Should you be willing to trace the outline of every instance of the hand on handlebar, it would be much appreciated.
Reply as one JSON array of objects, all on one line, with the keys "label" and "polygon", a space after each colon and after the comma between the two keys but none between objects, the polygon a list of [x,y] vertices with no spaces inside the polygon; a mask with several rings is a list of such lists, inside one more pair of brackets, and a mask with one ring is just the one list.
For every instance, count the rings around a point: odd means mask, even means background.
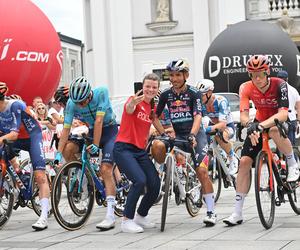
[{"label": "hand on handlebar", "polygon": [[187,138],[187,139],[191,144],[194,148],[195,147],[197,146],[196,136],[194,134],[190,134]]}]

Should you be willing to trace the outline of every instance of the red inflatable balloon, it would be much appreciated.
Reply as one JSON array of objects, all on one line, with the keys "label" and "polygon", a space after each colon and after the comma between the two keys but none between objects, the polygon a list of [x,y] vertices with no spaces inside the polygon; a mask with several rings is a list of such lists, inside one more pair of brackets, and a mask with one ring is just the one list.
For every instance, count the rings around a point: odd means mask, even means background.
[{"label": "red inflatable balloon", "polygon": [[61,76],[62,64],[62,59],[63,55],[61,49],[60,41],[56,31],[46,16],[38,7],[28,0],[0,0],[0,81],[6,82],[9,88],[8,94],[19,94],[30,106],[34,97],[41,96],[44,102],[48,102],[57,87]]}]

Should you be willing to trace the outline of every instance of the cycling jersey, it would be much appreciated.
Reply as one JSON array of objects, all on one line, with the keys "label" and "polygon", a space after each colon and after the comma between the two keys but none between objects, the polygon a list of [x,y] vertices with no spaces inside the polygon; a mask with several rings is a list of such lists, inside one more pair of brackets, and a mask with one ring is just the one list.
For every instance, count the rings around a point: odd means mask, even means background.
[{"label": "cycling jersey", "polygon": [[126,105],[130,102],[133,97],[130,97],[124,105],[123,112],[119,132],[117,136],[116,142],[122,142],[134,145],[135,146],[140,149],[145,149],[149,133],[150,127],[153,121],[148,117],[151,113],[151,105],[144,101],[136,105],[135,111],[131,114],[126,113]]},{"label": "cycling jersey", "polygon": [[108,89],[105,87],[100,87],[93,90],[93,95],[90,101],[85,107],[81,107],[77,105],[70,99],[68,101],[65,110],[64,124],[64,128],[71,128],[73,118],[75,114],[80,115],[85,123],[87,123],[89,128],[93,128],[96,117],[98,115],[104,116],[103,127],[104,127],[116,124],[115,115],[113,112],[110,100],[109,99]]},{"label": "cycling jersey", "polygon": [[34,170],[45,170],[45,164],[42,149],[42,134],[41,129],[37,120],[33,118],[30,111],[26,106],[24,102],[19,100],[8,100],[7,105],[4,111],[0,112],[0,131],[5,134],[7,134],[13,131],[18,132],[18,140],[13,143],[13,148],[24,150],[29,152],[33,167]]},{"label": "cycling jersey", "polygon": [[200,114],[200,116],[202,111],[201,102],[201,95],[197,88],[193,87],[189,85],[185,85],[187,86],[186,90],[178,94],[171,88],[167,89],[161,93],[158,104],[157,108],[156,113],[159,118],[164,109],[166,104],[167,104],[169,111],[171,121],[176,134],[185,135],[189,134],[192,128],[195,115]]},{"label": "cycling jersey", "polygon": [[19,134],[18,138],[24,139],[25,138],[29,138],[31,134],[36,133],[40,133],[41,129],[37,120],[32,117],[30,110],[26,106],[24,102],[20,100],[7,100],[7,105],[4,111],[0,112],[0,131],[6,135],[12,131],[18,132]]},{"label": "cycling jersey", "polygon": [[240,110],[241,112],[249,110],[249,100],[252,100],[256,108],[256,120],[261,122],[267,119],[278,112],[279,108],[280,109],[288,110],[289,105],[287,84],[282,79],[274,77],[269,77],[270,85],[267,91],[263,93],[254,85],[252,81],[248,81],[242,84],[239,91],[240,99]]},{"label": "cycling jersey", "polygon": [[227,124],[233,123],[233,119],[228,101],[226,98],[220,95],[215,95],[215,98],[212,105],[211,106],[205,105],[202,106],[202,115],[204,116],[208,116],[213,124],[217,124],[218,122],[223,121]]}]

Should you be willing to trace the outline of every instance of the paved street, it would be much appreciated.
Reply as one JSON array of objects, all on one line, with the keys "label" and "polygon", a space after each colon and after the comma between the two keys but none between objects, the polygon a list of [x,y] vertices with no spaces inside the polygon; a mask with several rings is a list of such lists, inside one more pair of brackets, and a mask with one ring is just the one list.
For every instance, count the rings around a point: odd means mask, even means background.
[{"label": "paved street", "polygon": [[49,228],[41,232],[35,232],[31,229],[31,225],[37,218],[31,210],[23,208],[13,212],[11,219],[0,232],[0,249],[84,249],[161,249],[244,249],[299,249],[300,239],[300,218],[294,214],[288,203],[280,207],[276,207],[276,216],[273,228],[267,231],[262,226],[257,215],[255,203],[255,199],[252,186],[251,194],[246,198],[244,216],[245,221],[242,225],[230,228],[224,225],[222,221],[224,217],[229,216],[232,210],[234,194],[233,190],[222,190],[221,197],[217,205],[216,210],[218,214],[218,223],[215,227],[207,228],[203,225],[202,221],[205,211],[204,207],[196,218],[191,218],[188,214],[184,204],[177,206],[172,200],[168,212],[167,222],[165,232],[161,233],[159,229],[161,205],[156,205],[151,211],[151,216],[157,224],[158,228],[148,230],[140,234],[127,234],[120,232],[120,225],[121,219],[118,217],[116,228],[110,231],[100,232],[96,229],[95,225],[104,217],[105,209],[98,207],[94,209],[93,214],[88,223],[83,229],[73,232],[66,231],[59,226],[53,217],[50,218]]}]

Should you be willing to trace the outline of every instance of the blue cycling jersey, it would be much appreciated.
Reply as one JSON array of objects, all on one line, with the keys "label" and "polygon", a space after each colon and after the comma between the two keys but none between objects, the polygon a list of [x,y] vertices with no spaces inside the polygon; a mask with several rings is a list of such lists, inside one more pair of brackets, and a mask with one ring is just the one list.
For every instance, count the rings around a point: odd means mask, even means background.
[{"label": "blue cycling jersey", "polygon": [[226,98],[220,95],[215,95],[215,98],[212,106],[203,105],[202,108],[202,115],[204,116],[208,116],[213,124],[217,124],[218,122],[223,121],[227,123],[225,124],[229,124],[233,122],[233,119],[228,101]]},{"label": "blue cycling jersey", "polygon": [[91,100],[85,107],[81,107],[75,104],[70,98],[68,101],[65,109],[64,126],[66,128],[70,128],[75,114],[81,116],[83,122],[87,123],[90,129],[94,127],[95,120],[97,115],[104,116],[103,127],[116,124],[115,114],[113,112],[110,100],[109,99],[108,89],[105,87],[100,87],[93,90],[92,89],[93,95]]},{"label": "blue cycling jersey", "polygon": [[171,121],[176,134],[179,135],[185,135],[189,134],[192,128],[195,115],[201,114],[202,110],[201,99],[201,95],[198,89],[189,85],[188,84],[186,90],[178,94],[172,89],[174,88],[169,88],[162,92],[160,96],[159,101],[156,112],[157,116],[159,117],[167,104],[167,108],[168,106]]},{"label": "blue cycling jersey", "polygon": [[41,129],[38,122],[31,115],[29,110],[24,102],[20,100],[6,100],[7,104],[4,110],[0,114],[0,130],[3,134],[7,134],[14,131],[19,133],[19,138],[29,138],[29,135],[33,133],[40,133]]}]

